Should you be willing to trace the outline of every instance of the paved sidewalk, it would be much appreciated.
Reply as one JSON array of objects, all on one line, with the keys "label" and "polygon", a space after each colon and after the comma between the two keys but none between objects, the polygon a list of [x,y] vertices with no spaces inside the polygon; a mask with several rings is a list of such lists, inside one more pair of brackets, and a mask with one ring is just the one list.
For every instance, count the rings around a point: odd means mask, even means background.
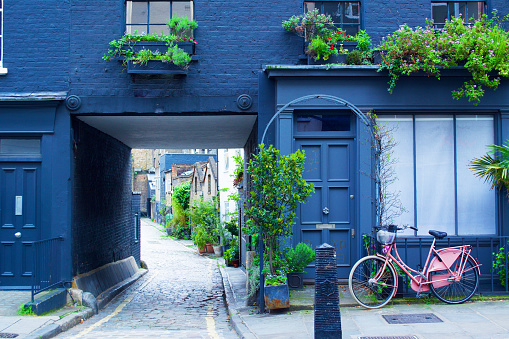
[{"label": "paved sidewalk", "polygon": [[[431,338],[435,339],[440,338],[509,338],[509,301],[473,302],[458,305],[417,303],[411,304],[391,304],[381,309],[369,310],[355,305],[347,290],[340,287],[341,317],[343,338],[417,338],[422,339]],[[233,326],[242,338],[314,338],[314,312],[307,308],[314,296],[314,287],[308,285],[304,292],[291,293],[291,304],[296,304],[299,309],[267,314],[256,314],[257,310],[253,307],[245,306],[246,289],[245,285],[246,275],[241,269],[228,267],[221,267],[227,302]],[[433,314],[442,322],[430,323],[388,324],[383,315],[408,315],[411,314]]]}]

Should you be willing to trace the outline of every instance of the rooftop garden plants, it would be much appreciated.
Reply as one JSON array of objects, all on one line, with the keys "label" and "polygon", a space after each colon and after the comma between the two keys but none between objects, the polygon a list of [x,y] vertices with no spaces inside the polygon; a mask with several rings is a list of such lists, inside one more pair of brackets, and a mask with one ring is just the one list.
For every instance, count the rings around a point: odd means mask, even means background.
[{"label": "rooftop garden plants", "polygon": [[[152,34],[138,34],[136,30],[134,33],[125,33],[120,39],[114,40],[109,43],[111,47],[106,55],[103,56],[103,60],[109,61],[113,58],[123,58],[123,64],[126,65],[130,62],[137,64],[147,64],[148,61],[155,60],[171,63],[186,70],[191,59],[190,51],[186,51],[181,47],[185,44],[198,44],[192,37],[192,31],[199,26],[194,20],[191,20],[186,17],[175,17],[167,21],[167,25],[170,31],[170,35],[160,34],[162,35]],[[135,48],[137,42],[163,42],[163,48],[155,50],[150,49],[144,46],[140,48]]]},{"label": "rooftop garden plants", "polygon": [[456,66],[463,65],[471,75],[471,79],[465,81],[461,87],[451,92],[454,99],[466,98],[476,106],[479,102],[487,88],[496,90],[502,77],[509,77],[509,33],[504,30],[495,11],[493,18],[489,19],[487,15],[483,15],[479,20],[472,23],[467,23],[460,17],[448,20],[443,29],[435,29],[432,22],[428,22],[427,26],[412,28],[404,24],[395,32],[384,39],[378,48],[386,52],[380,65],[379,71],[388,70],[390,78],[388,91],[392,93],[400,76],[422,71],[434,76],[440,79],[441,69]]}]

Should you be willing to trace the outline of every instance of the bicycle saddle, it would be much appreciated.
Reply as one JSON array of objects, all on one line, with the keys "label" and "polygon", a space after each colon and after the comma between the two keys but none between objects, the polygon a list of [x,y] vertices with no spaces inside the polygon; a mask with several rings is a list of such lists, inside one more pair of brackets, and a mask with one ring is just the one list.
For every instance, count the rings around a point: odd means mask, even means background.
[{"label": "bicycle saddle", "polygon": [[429,234],[436,238],[437,239],[442,239],[446,237],[447,235],[447,233],[446,232],[442,232],[434,230],[429,230]]}]

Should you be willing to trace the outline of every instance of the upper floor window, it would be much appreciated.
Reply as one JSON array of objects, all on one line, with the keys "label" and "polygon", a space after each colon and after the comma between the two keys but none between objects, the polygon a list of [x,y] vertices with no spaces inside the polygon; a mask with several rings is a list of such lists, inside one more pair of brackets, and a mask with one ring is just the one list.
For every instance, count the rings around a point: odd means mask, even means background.
[{"label": "upper floor window", "polygon": [[149,0],[142,1],[136,0],[126,0],[126,33],[132,33],[136,30],[138,34],[168,34],[170,33],[166,23],[171,17],[188,17],[189,19],[193,19],[193,1],[171,1]]},{"label": "upper floor window", "polygon": [[331,15],[335,26],[342,29],[344,31],[349,35],[356,35],[360,30],[361,25],[360,16],[360,2],[356,1],[304,1],[304,8],[305,12],[318,9],[321,14]]},{"label": "upper floor window", "polygon": [[454,17],[460,17],[464,18],[465,22],[471,22],[479,19],[485,11],[485,1],[462,1],[458,2],[452,1],[445,2],[431,2],[432,10],[432,18],[434,22],[436,28],[440,28],[444,27],[445,21]]}]

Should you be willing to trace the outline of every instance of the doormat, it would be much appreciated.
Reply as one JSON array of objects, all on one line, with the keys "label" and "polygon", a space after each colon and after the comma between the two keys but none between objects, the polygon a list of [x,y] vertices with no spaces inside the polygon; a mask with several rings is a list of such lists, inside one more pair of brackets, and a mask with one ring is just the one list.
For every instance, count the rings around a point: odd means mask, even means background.
[{"label": "doormat", "polygon": [[418,337],[413,335],[409,336],[364,336],[358,338],[360,339],[418,339]]},{"label": "doormat", "polygon": [[14,338],[18,337],[18,334],[10,333],[1,333],[0,331],[0,338]]},{"label": "doormat", "polygon": [[443,321],[435,315],[431,313],[424,314],[408,314],[386,315],[381,316],[390,324],[401,324],[424,323],[438,323]]}]

